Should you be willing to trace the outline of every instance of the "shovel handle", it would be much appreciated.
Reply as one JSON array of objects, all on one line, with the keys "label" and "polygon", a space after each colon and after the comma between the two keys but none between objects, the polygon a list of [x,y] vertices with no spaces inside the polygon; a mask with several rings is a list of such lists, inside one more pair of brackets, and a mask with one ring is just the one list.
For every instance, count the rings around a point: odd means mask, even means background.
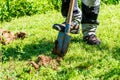
[{"label": "shovel handle", "polygon": [[69,8],[66,21],[67,24],[71,24],[73,12],[73,8],[74,6],[75,0],[70,0]]}]

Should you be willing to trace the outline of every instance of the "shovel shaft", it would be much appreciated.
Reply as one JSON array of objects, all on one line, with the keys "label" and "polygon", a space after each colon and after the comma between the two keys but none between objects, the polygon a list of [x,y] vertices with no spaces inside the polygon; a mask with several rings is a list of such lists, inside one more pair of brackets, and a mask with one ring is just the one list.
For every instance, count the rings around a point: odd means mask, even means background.
[{"label": "shovel shaft", "polygon": [[66,21],[67,24],[71,24],[73,12],[73,8],[74,6],[75,0],[70,0],[69,8]]},{"label": "shovel shaft", "polygon": [[68,34],[69,34],[70,30],[70,24],[67,24],[66,22],[65,28],[65,32],[63,33]]},{"label": "shovel shaft", "polygon": [[73,11],[74,4],[75,0],[70,0],[69,8],[66,21],[65,34],[67,33],[67,35],[70,31],[70,27],[72,19]]}]

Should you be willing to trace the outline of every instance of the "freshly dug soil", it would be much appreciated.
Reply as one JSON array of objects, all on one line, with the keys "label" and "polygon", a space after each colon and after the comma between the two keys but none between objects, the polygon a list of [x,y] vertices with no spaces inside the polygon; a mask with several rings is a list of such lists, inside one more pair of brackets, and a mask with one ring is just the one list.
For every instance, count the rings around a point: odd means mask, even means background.
[{"label": "freshly dug soil", "polygon": [[57,70],[58,66],[59,66],[59,62],[63,61],[62,60],[62,59],[63,58],[59,57],[55,59],[51,59],[53,58],[43,55],[39,55],[38,58],[38,62],[32,61],[30,61],[30,63],[35,69],[39,69],[40,66],[44,66],[47,67],[48,66],[55,70]]},{"label": "freshly dug soil", "polygon": [[0,43],[5,45],[8,44],[13,41],[20,38],[23,39],[26,37],[26,33],[24,32],[18,32],[14,34],[14,33],[8,30],[0,29]]}]

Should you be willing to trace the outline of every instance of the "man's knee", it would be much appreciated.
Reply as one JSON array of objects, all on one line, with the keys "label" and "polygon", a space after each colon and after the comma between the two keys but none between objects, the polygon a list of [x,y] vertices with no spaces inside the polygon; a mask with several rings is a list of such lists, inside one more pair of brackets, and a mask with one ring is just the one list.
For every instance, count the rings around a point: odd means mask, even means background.
[{"label": "man's knee", "polygon": [[90,7],[95,6],[99,6],[100,5],[100,1],[102,0],[82,0],[82,3],[86,4],[85,5]]},{"label": "man's knee", "polygon": [[[83,0],[82,5],[82,23],[86,23],[95,24],[99,24],[99,21],[98,23],[97,18],[99,13],[100,3],[99,1],[101,0]],[[88,2],[87,3],[87,1],[88,1]],[[91,1],[91,2],[90,3],[90,1]],[[96,2],[97,1],[99,2]]]}]

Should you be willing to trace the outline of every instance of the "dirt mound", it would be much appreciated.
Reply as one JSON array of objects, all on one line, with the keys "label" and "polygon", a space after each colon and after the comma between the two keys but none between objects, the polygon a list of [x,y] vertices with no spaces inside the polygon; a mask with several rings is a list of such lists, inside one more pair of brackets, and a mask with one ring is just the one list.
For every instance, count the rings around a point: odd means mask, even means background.
[{"label": "dirt mound", "polygon": [[35,69],[39,69],[40,66],[44,66],[47,67],[48,66],[54,69],[55,70],[58,68],[59,64],[60,61],[61,63],[62,59],[63,58],[59,57],[55,59],[53,59],[50,57],[42,55],[39,55],[38,58],[38,62],[30,61],[30,63]]},{"label": "dirt mound", "polygon": [[7,30],[1,29],[0,30],[0,43],[4,44],[5,45],[13,41],[14,40],[18,39],[19,38],[24,39],[26,37],[26,33],[24,32],[18,32],[14,34],[13,32]]}]

